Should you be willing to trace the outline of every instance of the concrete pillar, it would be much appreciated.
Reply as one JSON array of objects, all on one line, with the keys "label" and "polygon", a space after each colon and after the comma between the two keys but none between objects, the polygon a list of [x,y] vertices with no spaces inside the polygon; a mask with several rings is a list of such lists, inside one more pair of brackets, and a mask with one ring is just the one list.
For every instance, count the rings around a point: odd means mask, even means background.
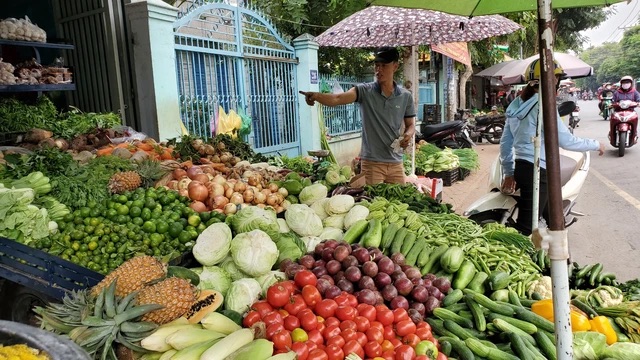
[{"label": "concrete pillar", "polygon": [[[304,34],[293,40],[293,43],[299,63],[297,67],[297,81],[299,90],[304,91],[319,91],[319,83],[318,58],[317,54],[319,46],[314,40],[313,36],[309,34]],[[318,112],[318,103],[312,107],[307,105],[302,95],[299,95],[300,137],[302,155],[306,155],[308,150],[316,150],[321,149],[320,141],[321,137]]]},{"label": "concrete pillar", "polygon": [[142,132],[161,141],[181,135],[181,122],[179,110],[179,99],[177,83],[176,62],[173,23],[176,19],[178,9],[159,0],[134,0],[125,6],[126,15],[130,25],[133,47],[133,65],[135,72],[135,99],[138,111],[138,116]]}]

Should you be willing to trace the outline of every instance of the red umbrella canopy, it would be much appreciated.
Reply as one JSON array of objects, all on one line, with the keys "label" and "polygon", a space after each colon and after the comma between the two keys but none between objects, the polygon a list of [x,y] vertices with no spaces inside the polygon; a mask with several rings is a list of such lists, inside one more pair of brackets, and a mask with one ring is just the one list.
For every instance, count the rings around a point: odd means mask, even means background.
[{"label": "red umbrella canopy", "polygon": [[481,16],[470,18],[448,14],[437,11],[378,6],[370,6],[344,19],[321,34],[314,39],[322,46],[328,46],[352,48],[357,47],[406,46],[475,41],[495,36],[508,34],[520,29],[520,25],[500,15]]}]

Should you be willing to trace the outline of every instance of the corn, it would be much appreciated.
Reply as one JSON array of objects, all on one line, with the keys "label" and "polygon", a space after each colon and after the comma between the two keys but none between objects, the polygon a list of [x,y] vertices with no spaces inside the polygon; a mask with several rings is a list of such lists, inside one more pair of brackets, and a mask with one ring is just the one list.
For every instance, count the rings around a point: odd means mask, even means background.
[{"label": "corn", "polygon": [[256,339],[237,350],[228,356],[225,360],[242,360],[246,359],[259,360],[265,360],[271,357],[273,353],[273,348],[274,344],[270,341],[263,339]]},{"label": "corn", "polygon": [[173,348],[166,342],[166,338],[176,332],[185,330],[190,329],[201,329],[201,326],[197,324],[191,324],[189,325],[183,325],[161,326],[157,330],[147,337],[141,341],[141,347],[147,350],[152,351],[161,352],[165,352]]},{"label": "corn", "polygon": [[201,355],[200,360],[224,360],[228,356],[247,344],[253,341],[253,331],[250,329],[242,329],[236,331],[219,341],[208,349]]},{"label": "corn", "polygon": [[191,346],[192,345],[223,338],[227,335],[225,334],[214,331],[205,329],[193,328],[183,330],[175,332],[165,338],[165,342],[169,344],[173,348],[177,350],[181,350]]},{"label": "corn", "polygon": [[201,321],[202,326],[206,329],[227,335],[231,334],[241,329],[241,327],[232,320],[220,313],[216,312],[212,312],[205,316]]},{"label": "corn", "polygon": [[169,359],[173,360],[199,360],[203,353],[212,346],[221,340],[219,339],[211,340],[193,344],[192,345],[178,351]]}]

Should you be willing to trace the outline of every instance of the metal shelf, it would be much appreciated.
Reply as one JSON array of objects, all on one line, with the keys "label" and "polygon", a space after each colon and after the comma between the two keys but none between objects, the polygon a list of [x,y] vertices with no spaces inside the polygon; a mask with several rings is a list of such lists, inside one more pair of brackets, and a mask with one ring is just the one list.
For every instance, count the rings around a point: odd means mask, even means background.
[{"label": "metal shelf", "polygon": [[12,40],[0,39],[0,45],[24,46],[27,47],[49,48],[60,49],[74,49],[74,45],[69,44],[55,43],[44,43],[38,42],[22,41]]},{"label": "metal shelf", "polygon": [[72,91],[76,89],[75,84],[49,84],[27,85],[0,85],[0,93],[5,92],[24,92],[59,91]]}]

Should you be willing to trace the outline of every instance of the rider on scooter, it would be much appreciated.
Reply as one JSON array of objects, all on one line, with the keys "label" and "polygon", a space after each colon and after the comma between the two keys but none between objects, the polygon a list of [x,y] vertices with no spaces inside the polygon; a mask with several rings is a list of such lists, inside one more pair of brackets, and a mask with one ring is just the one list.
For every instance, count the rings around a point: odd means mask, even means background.
[{"label": "rider on scooter", "polygon": [[[535,60],[529,67],[527,79],[529,83],[522,93],[520,97],[513,101],[506,111],[507,119],[500,146],[500,159],[502,163],[504,178],[501,189],[504,193],[511,194],[518,188],[520,189],[520,196],[518,201],[519,213],[515,228],[525,235],[532,234],[532,210],[534,159],[534,144],[532,140],[536,133],[539,108],[538,81],[540,77],[540,67],[539,60]],[[579,138],[570,133],[567,127],[557,113],[558,139],[559,146],[567,150],[576,151],[598,151],[601,156],[604,152],[604,145],[595,140]],[[540,165],[541,169],[539,193],[539,215],[546,215],[547,195],[546,162],[543,130],[541,138]],[[562,68],[554,60],[557,89],[560,80],[565,74]]]},{"label": "rider on scooter", "polygon": [[640,102],[640,93],[634,88],[633,83],[633,78],[630,76],[623,76],[620,81],[620,87],[614,92],[613,97],[613,103],[617,103],[623,100],[630,100],[636,102]]},{"label": "rider on scooter", "polygon": [[600,115],[602,115],[604,101],[603,100],[603,95],[604,93],[609,91],[613,91],[612,86],[610,83],[605,83],[602,88],[598,93],[598,99],[599,101],[598,106],[600,110]]}]

